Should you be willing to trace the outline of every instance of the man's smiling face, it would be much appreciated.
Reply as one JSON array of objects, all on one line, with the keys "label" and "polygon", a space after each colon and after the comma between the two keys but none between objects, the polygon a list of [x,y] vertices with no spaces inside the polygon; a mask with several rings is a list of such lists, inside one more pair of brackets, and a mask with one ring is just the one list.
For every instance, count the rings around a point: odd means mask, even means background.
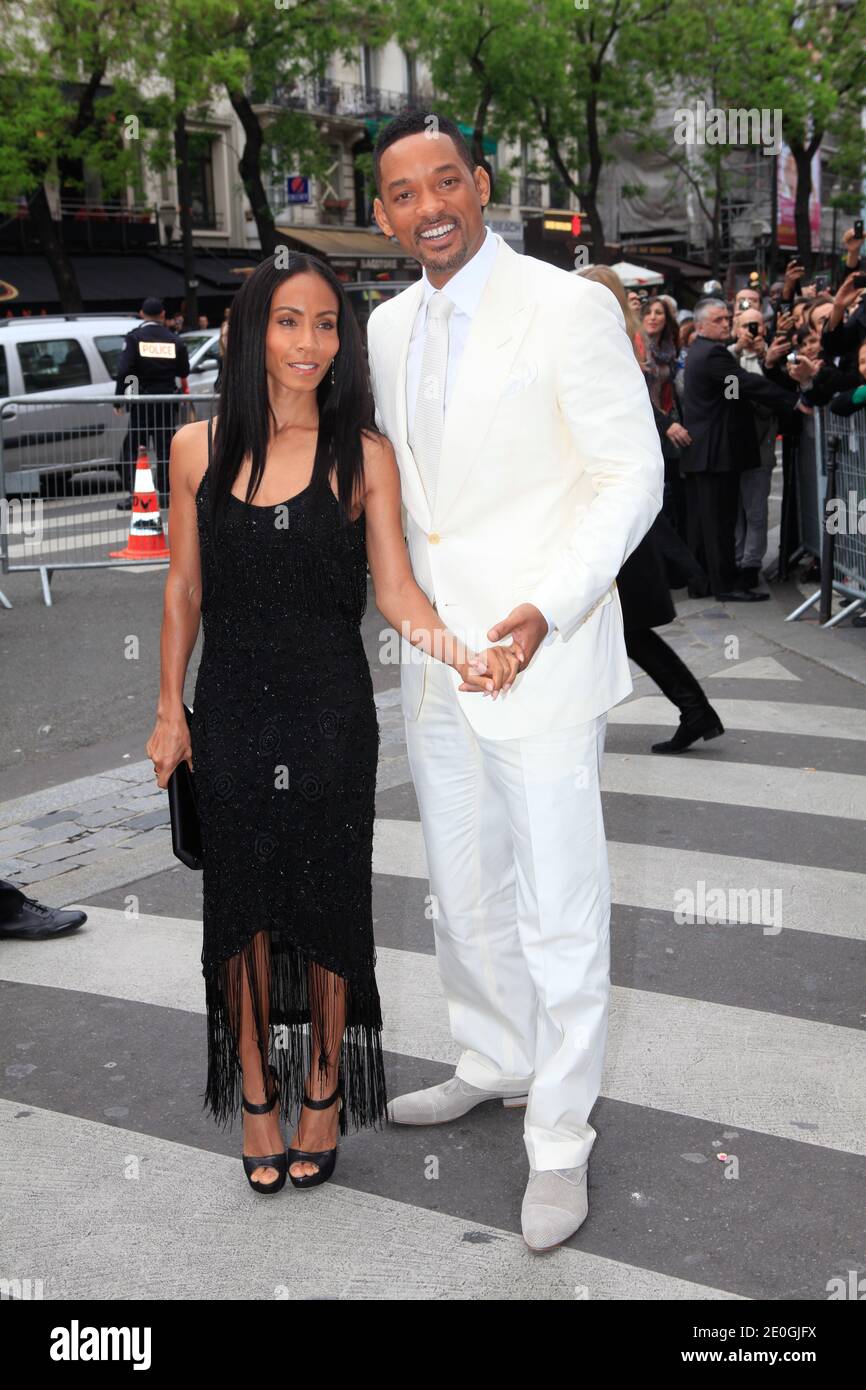
[{"label": "man's smiling face", "polygon": [[386,235],[395,235],[401,246],[424,266],[432,283],[439,288],[476,252],[484,237],[483,208],[490,199],[490,180],[480,165],[471,171],[448,135],[420,133],[403,137],[385,149],[380,158],[380,195],[373,204],[377,223]]}]

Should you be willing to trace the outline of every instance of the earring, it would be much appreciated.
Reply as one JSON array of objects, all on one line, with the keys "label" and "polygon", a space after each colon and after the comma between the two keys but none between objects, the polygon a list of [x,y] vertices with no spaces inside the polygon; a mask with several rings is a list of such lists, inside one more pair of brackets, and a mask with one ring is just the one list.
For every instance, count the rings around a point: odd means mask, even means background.
[{"label": "earring", "polygon": [[332,359],[331,368],[330,378],[332,386],[335,382],[335,370],[334,363],[335,359]]}]

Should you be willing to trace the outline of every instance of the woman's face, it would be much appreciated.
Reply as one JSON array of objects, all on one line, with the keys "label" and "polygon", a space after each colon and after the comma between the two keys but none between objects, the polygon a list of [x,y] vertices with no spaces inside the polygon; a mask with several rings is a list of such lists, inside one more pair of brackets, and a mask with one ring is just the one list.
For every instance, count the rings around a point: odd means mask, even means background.
[{"label": "woman's face", "polygon": [[339,348],[338,323],[339,303],[335,292],[320,276],[312,272],[301,272],[283,281],[272,295],[266,338],[266,371],[272,383],[286,390],[314,392],[330,367]]},{"label": "woman's face", "polygon": [[859,373],[866,382],[866,340],[860,345],[858,355],[858,367]]},{"label": "woman's face", "polygon": [[819,333],[823,330],[823,326],[827,319],[833,311],[833,304],[822,304],[815,307],[812,312],[810,318],[811,328]]},{"label": "woman's face", "polygon": [[793,305],[793,318],[794,326],[799,329],[803,326],[806,309],[805,305],[801,303]]},{"label": "woman's face", "polygon": [[661,333],[665,326],[666,318],[664,308],[660,301],[656,301],[648,306],[643,316],[643,326],[647,333],[654,335]]}]

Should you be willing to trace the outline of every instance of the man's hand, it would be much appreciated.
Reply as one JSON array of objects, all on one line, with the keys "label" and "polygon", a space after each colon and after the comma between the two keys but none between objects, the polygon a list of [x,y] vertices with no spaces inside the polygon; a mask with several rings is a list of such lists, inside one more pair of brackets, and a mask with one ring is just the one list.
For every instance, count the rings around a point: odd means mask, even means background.
[{"label": "man's hand", "polygon": [[689,446],[692,442],[691,437],[685,427],[675,421],[666,431],[666,435],[674,445],[681,448]]},{"label": "man's hand", "polygon": [[847,254],[849,268],[856,268],[859,262],[860,251],[863,243],[863,238],[855,238],[853,226],[844,232],[842,238],[843,248]]},{"label": "man's hand", "polygon": [[855,276],[859,272],[855,271],[848,275],[839,287],[835,295],[834,304],[843,310],[850,307],[859,294],[861,290],[854,284]]},{"label": "man's hand", "polygon": [[805,273],[805,266],[798,262],[792,262],[786,267],[783,284],[783,293],[782,298],[785,302],[793,297],[793,293]]},{"label": "man's hand", "polygon": [[791,349],[791,341],[787,338],[774,338],[773,342],[766,351],[765,359],[765,365],[768,367],[773,365],[784,357]]},{"label": "man's hand", "polygon": [[817,374],[820,369],[820,363],[800,353],[797,363],[787,363],[787,370],[792,379],[803,385],[811,381]]},{"label": "man's hand", "polygon": [[523,657],[522,649],[516,644],[491,647],[454,666],[464,679],[458,690],[488,695],[495,701],[499,693],[509,690],[520,667]]},{"label": "man's hand", "polygon": [[120,415],[125,413],[125,407],[117,406],[113,406],[113,413],[116,415]]},{"label": "man's hand", "polygon": [[538,648],[548,633],[547,620],[537,607],[528,603],[518,604],[506,618],[496,623],[488,632],[488,638],[494,643],[511,634],[515,646],[519,648],[522,654],[521,669],[529,664]]}]

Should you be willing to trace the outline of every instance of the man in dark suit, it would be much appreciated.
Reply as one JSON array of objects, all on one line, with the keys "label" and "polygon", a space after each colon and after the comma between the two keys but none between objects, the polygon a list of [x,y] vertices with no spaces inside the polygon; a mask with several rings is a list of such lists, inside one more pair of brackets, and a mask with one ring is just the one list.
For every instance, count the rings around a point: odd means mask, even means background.
[{"label": "man in dark suit", "polygon": [[708,298],[695,309],[696,332],[691,343],[685,365],[683,404],[685,424],[692,442],[679,464],[686,479],[689,545],[708,573],[712,593],[721,601],[755,601],[769,598],[768,592],[737,586],[734,537],[738,506],[740,472],[760,466],[760,455],[751,402],[763,402],[783,418],[789,418],[796,396],[762,376],[743,370],[727,350],[732,316],[723,300]]}]

